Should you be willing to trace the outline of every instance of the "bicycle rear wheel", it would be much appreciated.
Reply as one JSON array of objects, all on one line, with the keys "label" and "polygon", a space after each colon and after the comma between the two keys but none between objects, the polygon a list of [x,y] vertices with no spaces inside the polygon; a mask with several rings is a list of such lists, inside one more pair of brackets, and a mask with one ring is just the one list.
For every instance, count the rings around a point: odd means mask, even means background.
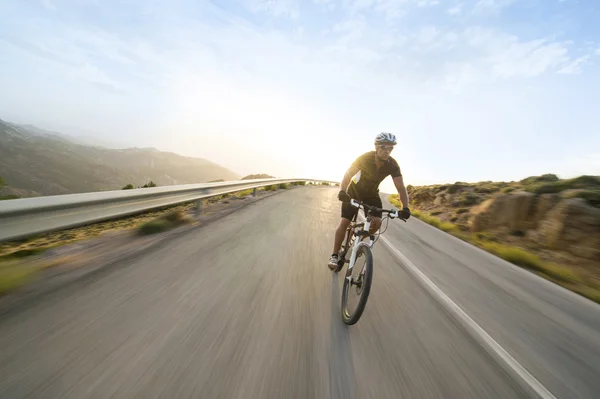
[{"label": "bicycle rear wheel", "polygon": [[[368,244],[361,243],[357,250],[357,255],[354,267],[352,269],[348,268],[344,279],[344,283],[342,293],[342,318],[345,324],[352,325],[356,323],[360,318],[365,308],[370,291],[373,273],[373,258],[371,250]],[[358,302],[354,310],[351,310],[350,302],[354,302],[354,293],[358,298]],[[364,260],[364,264],[361,266],[361,260]]]}]

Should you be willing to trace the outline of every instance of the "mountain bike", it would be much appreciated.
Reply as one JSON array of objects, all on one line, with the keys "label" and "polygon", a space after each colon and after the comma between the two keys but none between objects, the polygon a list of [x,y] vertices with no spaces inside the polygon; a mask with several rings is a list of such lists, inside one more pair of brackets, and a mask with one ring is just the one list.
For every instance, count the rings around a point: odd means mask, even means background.
[{"label": "mountain bike", "polygon": [[[358,322],[365,308],[370,291],[373,273],[373,260],[372,249],[374,244],[378,239],[380,235],[386,231],[390,219],[399,218],[406,222],[406,220],[399,217],[398,210],[380,208],[368,205],[362,202],[351,199],[350,204],[358,208],[363,207],[363,211],[366,217],[365,222],[357,223],[358,211],[347,229],[345,239],[338,257],[338,266],[333,272],[338,273],[347,262],[348,268],[345,275],[342,293],[342,304],[341,308],[342,318],[345,324],[352,325]],[[378,233],[377,238],[369,232],[373,211],[379,211],[383,214],[387,214],[382,221],[387,219],[386,228],[383,232]],[[349,296],[355,286],[355,293],[359,296],[358,303],[354,312],[350,312],[348,308]],[[365,262],[356,278],[352,276],[356,262],[360,258],[364,258]],[[370,238],[369,244],[363,241],[366,236]],[[346,256],[350,250],[350,258],[346,260]]]}]

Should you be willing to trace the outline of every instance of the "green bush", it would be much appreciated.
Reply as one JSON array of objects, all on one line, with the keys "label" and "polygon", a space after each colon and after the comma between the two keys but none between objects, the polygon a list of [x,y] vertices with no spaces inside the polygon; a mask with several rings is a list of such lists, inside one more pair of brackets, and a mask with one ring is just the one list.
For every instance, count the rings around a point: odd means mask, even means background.
[{"label": "green bush", "polygon": [[587,175],[583,175],[578,177],[570,179],[553,181],[551,182],[542,183],[538,182],[526,185],[525,190],[536,194],[543,194],[558,193],[565,190],[572,189],[596,189],[600,188],[600,177]]},{"label": "green bush", "polygon": [[543,174],[545,175],[537,176],[531,176],[520,181],[521,184],[525,185],[529,185],[537,183],[551,182],[555,182],[560,180],[559,179],[555,174]]},{"label": "green bush", "polygon": [[175,222],[179,221],[183,218],[183,214],[180,210],[176,210],[166,214],[162,217],[166,220],[170,222]]},{"label": "green bush", "polygon": [[480,201],[480,197],[475,194],[470,192],[466,192],[461,195],[460,200],[460,204],[464,206],[471,206],[476,204]]},{"label": "green bush", "polygon": [[594,206],[596,207],[600,207],[600,189],[598,190],[592,190],[578,191],[574,192],[569,195],[569,198],[581,198],[586,200],[589,204]]},{"label": "green bush", "polygon": [[281,183],[280,186],[281,189],[287,189],[289,188],[289,184],[287,183]]},{"label": "green bush", "polygon": [[452,194],[456,193],[461,190],[468,186],[467,185],[459,182],[457,182],[453,184],[448,186],[447,191],[448,193]]},{"label": "green bush", "polygon": [[473,234],[473,241],[482,241],[497,242],[499,241],[497,237],[492,235],[488,232],[478,232]]},{"label": "green bush", "polygon": [[565,190],[565,185],[561,182],[554,183],[547,183],[537,184],[531,185],[526,187],[526,191],[535,193],[536,194],[548,194],[557,193],[561,191]]},{"label": "green bush", "polygon": [[145,184],[142,188],[157,187],[157,186],[153,181],[149,181],[149,182]]},{"label": "green bush", "polygon": [[133,184],[128,184],[121,189],[124,190],[134,189],[134,188]]},{"label": "green bush", "polygon": [[154,234],[168,230],[172,223],[167,220],[163,219],[156,219],[147,222],[140,226],[138,230],[139,234],[144,235]]},{"label": "green bush", "polygon": [[138,234],[143,235],[147,235],[162,232],[181,225],[185,223],[190,221],[190,219],[186,219],[184,213],[180,210],[175,210],[168,213],[164,214],[157,218],[149,221],[139,226],[138,230]]},{"label": "green bush", "polygon": [[500,187],[496,185],[490,184],[486,184],[484,185],[476,186],[474,190],[475,192],[480,193],[490,194],[496,192],[500,190]]}]

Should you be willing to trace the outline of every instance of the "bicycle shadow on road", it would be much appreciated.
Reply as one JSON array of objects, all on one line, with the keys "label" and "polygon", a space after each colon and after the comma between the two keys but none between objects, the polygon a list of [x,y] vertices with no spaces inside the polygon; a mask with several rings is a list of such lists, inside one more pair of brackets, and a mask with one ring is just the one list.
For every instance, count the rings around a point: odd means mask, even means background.
[{"label": "bicycle shadow on road", "polygon": [[331,309],[331,330],[329,354],[330,397],[335,398],[352,399],[356,398],[356,374],[354,366],[350,336],[350,327],[343,322],[341,316],[341,286],[340,281],[344,277],[345,269],[337,273],[332,272],[332,279],[331,290],[332,294]]}]

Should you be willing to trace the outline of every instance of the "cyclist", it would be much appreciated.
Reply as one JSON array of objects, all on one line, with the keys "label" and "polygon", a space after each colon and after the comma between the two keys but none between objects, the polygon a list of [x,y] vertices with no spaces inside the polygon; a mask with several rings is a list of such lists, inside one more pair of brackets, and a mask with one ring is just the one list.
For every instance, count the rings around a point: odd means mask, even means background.
[{"label": "cyclist", "polygon": [[[403,181],[401,170],[396,160],[389,155],[397,143],[395,135],[390,133],[382,132],[374,140],[375,150],[363,154],[354,161],[343,177],[338,195],[338,199],[342,201],[341,212],[341,219],[335,233],[333,252],[329,260],[328,267],[333,270],[337,267],[338,255],[347,229],[358,210],[348,202],[353,198],[372,206],[382,208],[382,202],[379,193],[379,185],[387,176],[391,175],[403,206],[399,216],[407,220],[410,216],[410,211],[408,207],[408,194]],[[370,230],[371,235],[378,231],[381,225],[381,212],[374,212]]]}]

